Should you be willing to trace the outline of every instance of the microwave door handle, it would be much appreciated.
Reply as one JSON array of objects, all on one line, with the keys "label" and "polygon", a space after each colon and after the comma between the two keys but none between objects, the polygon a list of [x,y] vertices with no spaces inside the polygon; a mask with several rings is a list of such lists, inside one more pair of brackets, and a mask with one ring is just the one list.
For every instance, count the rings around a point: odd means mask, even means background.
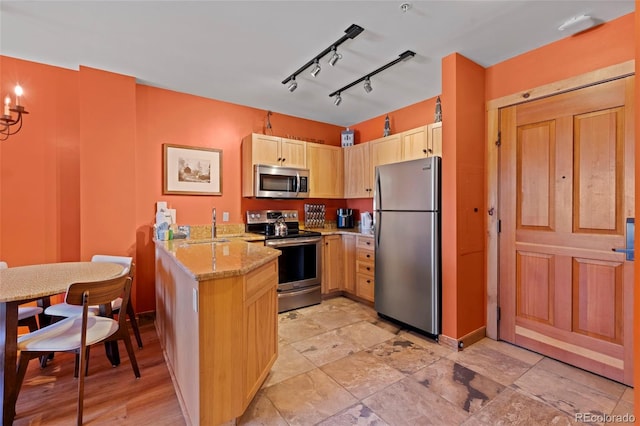
[{"label": "microwave door handle", "polygon": [[299,195],[300,191],[300,183],[301,185],[300,179],[300,175],[297,171],[296,174],[296,199]]}]

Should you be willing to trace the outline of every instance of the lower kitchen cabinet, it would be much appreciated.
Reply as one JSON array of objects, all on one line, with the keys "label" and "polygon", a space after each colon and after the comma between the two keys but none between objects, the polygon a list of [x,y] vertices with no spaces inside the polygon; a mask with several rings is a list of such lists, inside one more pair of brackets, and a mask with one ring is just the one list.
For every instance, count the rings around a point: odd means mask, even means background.
[{"label": "lower kitchen cabinet", "polygon": [[343,249],[341,235],[328,235],[323,237],[323,245],[322,276],[321,283],[322,294],[328,294],[337,291],[341,291],[343,287],[343,270],[344,272]]},{"label": "lower kitchen cabinet", "polygon": [[374,301],[374,286],[375,282],[374,278],[375,268],[373,237],[357,236],[356,243],[356,296],[372,302]]},{"label": "lower kitchen cabinet", "polygon": [[343,290],[348,293],[356,295],[356,235],[351,235],[343,234],[342,237],[343,259],[344,263],[344,273]]}]

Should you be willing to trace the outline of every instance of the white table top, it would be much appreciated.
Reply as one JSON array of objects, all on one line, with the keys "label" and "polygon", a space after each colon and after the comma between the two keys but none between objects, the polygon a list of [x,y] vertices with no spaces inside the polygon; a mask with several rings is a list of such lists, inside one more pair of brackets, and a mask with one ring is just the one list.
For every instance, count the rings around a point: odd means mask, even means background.
[{"label": "white table top", "polygon": [[28,300],[66,292],[67,288],[71,283],[97,281],[108,279],[121,274],[124,268],[116,263],[102,262],[64,262],[58,263],[32,265],[0,269],[0,303],[5,302]]}]

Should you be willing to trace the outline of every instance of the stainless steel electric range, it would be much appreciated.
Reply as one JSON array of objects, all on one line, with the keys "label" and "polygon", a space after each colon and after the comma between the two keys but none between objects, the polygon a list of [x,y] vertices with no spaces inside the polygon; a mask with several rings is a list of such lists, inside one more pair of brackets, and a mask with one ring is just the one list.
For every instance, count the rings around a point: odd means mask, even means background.
[{"label": "stainless steel electric range", "polygon": [[[297,210],[255,210],[246,212],[246,231],[265,235],[265,245],[279,250],[283,253],[278,257],[279,271],[278,300],[278,312],[282,312],[321,303],[321,236],[319,232],[303,230],[299,228],[298,214]],[[276,221],[283,222],[287,225],[287,235],[275,235]]]}]

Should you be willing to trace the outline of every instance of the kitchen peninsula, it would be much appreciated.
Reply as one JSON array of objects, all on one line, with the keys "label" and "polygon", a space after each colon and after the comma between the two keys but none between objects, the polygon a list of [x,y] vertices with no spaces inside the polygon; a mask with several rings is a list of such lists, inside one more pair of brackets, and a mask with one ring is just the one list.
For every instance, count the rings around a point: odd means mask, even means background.
[{"label": "kitchen peninsula", "polygon": [[215,425],[240,417],[264,381],[277,357],[277,318],[278,250],[236,239],[218,239],[211,241],[185,240],[155,241],[156,265],[156,326],[161,345],[187,422],[194,425]]}]

